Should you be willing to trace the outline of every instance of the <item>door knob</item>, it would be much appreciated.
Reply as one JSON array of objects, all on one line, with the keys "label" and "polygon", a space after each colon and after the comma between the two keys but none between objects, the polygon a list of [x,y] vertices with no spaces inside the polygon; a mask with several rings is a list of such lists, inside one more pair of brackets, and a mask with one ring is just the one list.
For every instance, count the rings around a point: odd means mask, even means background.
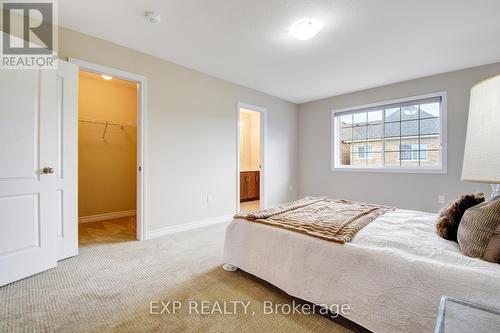
[{"label": "door knob", "polygon": [[51,167],[45,167],[42,169],[42,173],[45,174],[53,174],[55,171],[55,169]]}]

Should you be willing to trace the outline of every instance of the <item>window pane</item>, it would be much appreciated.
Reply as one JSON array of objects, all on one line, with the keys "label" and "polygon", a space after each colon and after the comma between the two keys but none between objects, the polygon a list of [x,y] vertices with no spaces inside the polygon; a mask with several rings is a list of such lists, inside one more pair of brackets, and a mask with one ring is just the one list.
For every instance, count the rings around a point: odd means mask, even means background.
[{"label": "window pane", "polygon": [[353,140],[366,140],[367,138],[367,126],[357,126],[353,128]]},{"label": "window pane", "polygon": [[378,138],[378,139],[382,138],[382,125],[380,124],[378,125],[369,125],[367,128],[367,138],[369,139],[373,139]]},{"label": "window pane", "polygon": [[420,120],[420,133],[424,135],[427,134],[436,134],[440,133],[440,129],[439,118],[432,118],[428,119],[424,119]]},{"label": "window pane", "polygon": [[385,166],[393,167],[396,166],[400,166],[399,151],[397,152],[386,152],[384,153],[385,159]]},{"label": "window pane", "polygon": [[380,110],[376,110],[378,111],[372,111],[368,112],[368,122],[371,123],[380,123],[382,120],[382,111]]},{"label": "window pane", "polygon": [[340,131],[340,141],[351,141],[352,139],[352,127],[347,127],[349,128],[341,128]]},{"label": "window pane", "polygon": [[407,121],[401,122],[401,136],[415,136],[419,134],[419,121],[417,120],[410,120],[412,121]]},{"label": "window pane", "polygon": [[361,112],[363,113],[357,113],[353,114],[353,124],[365,124],[367,121],[367,113],[365,112]]},{"label": "window pane", "polygon": [[385,139],[385,151],[392,151],[399,152],[400,148],[400,144],[401,142],[400,137],[396,137],[398,138],[391,138]]},{"label": "window pane", "polygon": [[340,128],[341,127],[351,127],[352,125],[352,114],[348,114],[350,115],[343,115],[339,117]]},{"label": "window pane", "polygon": [[412,106],[401,107],[401,120],[405,120],[418,119],[418,105],[414,105]]},{"label": "window pane", "polygon": [[439,111],[440,113],[440,103],[430,103],[428,104],[424,104],[420,105],[420,118],[440,117]]},{"label": "window pane", "polygon": [[426,145],[427,148],[424,149],[431,150],[438,150],[441,148],[439,135],[429,135],[427,136],[422,136],[420,137],[420,141],[421,143]]},{"label": "window pane", "polygon": [[385,112],[385,122],[401,121],[400,120],[400,108],[392,108],[390,109],[386,109]]},{"label": "window pane", "polygon": [[439,167],[441,163],[440,158],[440,150],[436,150],[434,151],[428,150],[430,151],[426,151],[426,159],[422,159],[420,162],[420,166],[431,167]]},{"label": "window pane", "polygon": [[399,137],[401,133],[400,134],[400,129],[401,123],[397,122],[395,123],[386,123],[385,126],[385,137]]},{"label": "window pane", "polygon": [[381,167],[383,164],[382,157],[383,159],[383,153],[381,152],[373,152],[367,160],[367,166],[370,167]]},{"label": "window pane", "polygon": [[409,146],[409,148],[403,149],[401,150],[418,150],[418,146],[420,142],[418,137],[412,137],[408,138],[401,138],[401,145],[404,146]]}]

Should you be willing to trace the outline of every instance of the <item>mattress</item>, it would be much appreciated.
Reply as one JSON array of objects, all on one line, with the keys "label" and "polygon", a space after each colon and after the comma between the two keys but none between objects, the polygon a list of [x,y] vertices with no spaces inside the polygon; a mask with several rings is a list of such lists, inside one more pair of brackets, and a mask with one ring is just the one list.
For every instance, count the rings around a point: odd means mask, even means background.
[{"label": "mattress", "polygon": [[274,285],[291,295],[316,304],[349,304],[351,310],[343,316],[374,332],[433,332],[441,296],[445,295],[493,306],[500,305],[500,265],[468,257],[461,254],[457,243],[440,238],[435,231],[436,215],[417,211],[395,210],[379,217],[359,232],[350,243],[338,244],[299,233],[239,219],[234,219],[226,229],[224,256],[225,261]]}]

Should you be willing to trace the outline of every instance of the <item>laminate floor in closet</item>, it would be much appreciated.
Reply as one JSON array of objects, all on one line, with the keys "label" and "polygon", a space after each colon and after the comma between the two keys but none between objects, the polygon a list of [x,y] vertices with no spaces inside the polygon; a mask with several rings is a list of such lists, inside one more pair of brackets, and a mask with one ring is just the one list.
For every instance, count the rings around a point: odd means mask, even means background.
[{"label": "laminate floor in closet", "polygon": [[241,202],[240,205],[240,211],[243,212],[247,212],[257,210],[259,210],[260,206],[260,201],[258,200],[256,200],[254,201]]}]

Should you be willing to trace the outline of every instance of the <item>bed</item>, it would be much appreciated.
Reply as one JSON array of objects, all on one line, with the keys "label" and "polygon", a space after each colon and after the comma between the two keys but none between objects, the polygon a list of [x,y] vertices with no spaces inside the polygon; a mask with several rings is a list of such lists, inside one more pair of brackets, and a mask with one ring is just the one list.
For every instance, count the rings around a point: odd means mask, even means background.
[{"label": "bed", "polygon": [[304,234],[236,218],[227,226],[224,253],[225,262],[262,279],[281,289],[290,295],[317,304],[349,304],[352,310],[342,316],[374,332],[433,332],[441,296],[445,295],[493,306],[500,305],[500,265],[467,257],[461,254],[457,243],[440,238],[435,231],[436,214],[396,209],[379,216],[357,233],[350,243],[339,244]]}]

